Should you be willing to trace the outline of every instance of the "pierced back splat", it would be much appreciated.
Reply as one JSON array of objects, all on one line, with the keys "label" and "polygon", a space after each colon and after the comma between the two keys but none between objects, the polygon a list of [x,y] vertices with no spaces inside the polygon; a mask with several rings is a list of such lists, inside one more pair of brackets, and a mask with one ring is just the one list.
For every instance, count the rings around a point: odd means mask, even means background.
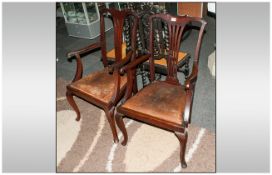
[{"label": "pierced back splat", "polygon": [[[105,9],[107,8],[100,10],[100,21],[101,19],[100,26],[101,35],[100,37],[100,41],[103,46],[102,48],[101,46],[102,60],[105,67],[109,65],[108,64],[106,54],[107,50],[106,47],[105,26],[104,19],[106,15],[111,14],[112,22],[113,20],[114,38],[115,59],[116,62],[122,61],[121,60],[123,56],[122,53],[123,31],[123,30],[125,22],[128,22],[132,24],[129,26],[133,26],[126,32],[130,32],[128,33],[131,37],[131,41],[136,41],[135,40],[136,36],[132,34],[132,33],[136,31],[138,20],[134,20],[138,18],[134,13],[128,10],[125,10],[119,11],[115,9]],[[131,42],[129,48],[130,50],[135,51],[135,43]]]},{"label": "pierced back splat", "polygon": [[151,54],[151,56],[149,60],[150,62],[150,75],[151,81],[155,81],[154,49],[154,39],[155,35],[153,27],[154,25],[154,20],[162,19],[161,20],[164,26],[164,28],[168,29],[167,32],[168,36],[167,37],[168,41],[167,42],[168,48],[167,46],[164,50],[164,54],[167,62],[167,73],[166,81],[173,84],[179,84],[179,81],[177,77],[177,72],[178,56],[180,49],[182,38],[183,33],[186,26],[187,25],[192,22],[196,22],[201,24],[201,26],[198,37],[197,44],[195,51],[194,66],[198,66],[199,54],[200,47],[202,39],[204,28],[206,24],[206,22],[200,18],[195,17],[181,16],[173,16],[169,14],[156,14],[149,17],[150,29],[149,47],[149,51]]}]

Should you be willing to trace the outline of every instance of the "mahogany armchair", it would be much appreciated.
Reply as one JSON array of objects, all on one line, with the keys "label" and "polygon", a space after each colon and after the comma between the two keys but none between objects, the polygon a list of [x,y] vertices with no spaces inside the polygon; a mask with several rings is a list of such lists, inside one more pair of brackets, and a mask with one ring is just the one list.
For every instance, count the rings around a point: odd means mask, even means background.
[{"label": "mahogany armchair", "polygon": [[[68,53],[68,57],[70,58],[74,56],[76,57],[77,67],[75,76],[71,84],[68,85],[67,88],[66,96],[69,103],[77,114],[76,120],[79,121],[80,119],[80,112],[72,96],[76,96],[84,100],[101,108],[105,111],[106,116],[110,125],[115,143],[119,142],[117,135],[114,114],[115,108],[117,104],[124,94],[127,84],[127,75],[120,75],[119,70],[121,67],[128,63],[134,58],[135,50],[135,37],[131,38],[131,48],[128,52],[124,58],[123,57],[121,48],[122,42],[123,25],[126,18],[130,18],[133,25],[130,31],[133,36],[136,31],[138,22],[138,17],[133,13],[129,11],[120,11],[113,9],[104,9],[100,11],[100,32],[101,30],[100,40],[98,43],[92,44],[82,49]],[[100,71],[94,72],[82,78],[83,66],[81,60],[81,55],[88,53],[96,49],[101,49],[102,61],[103,61],[104,69]],[[108,66],[105,30],[104,16],[110,14],[113,22],[114,35],[115,61],[113,64],[109,65]]]},{"label": "mahogany armchair", "polygon": [[[160,128],[174,132],[180,143],[180,157],[182,168],[188,167],[185,160],[185,152],[188,134],[187,133],[187,127],[190,122],[194,91],[198,73],[199,54],[203,33],[206,23],[205,21],[200,18],[190,17],[178,17],[167,14],[156,14],[149,17],[150,29],[149,50],[147,54],[139,57],[127,65],[120,69],[121,73],[127,73],[128,77],[128,86],[125,95],[124,100],[118,108],[115,116],[117,125],[122,132],[124,139],[121,145],[126,145],[128,138],[123,119],[125,117],[131,118]],[[181,42],[182,34],[186,25],[191,22],[198,23],[201,25],[195,50],[192,70],[189,76],[185,81],[183,85],[181,85],[177,77],[177,71],[178,67],[177,62]],[[154,51],[154,38],[153,23],[155,19],[160,19],[167,25],[169,33],[169,48],[167,56],[167,76],[165,81],[159,81],[155,80]],[[150,64],[150,71],[151,83],[135,94],[132,93],[133,81],[135,81],[135,68],[140,64],[147,60],[149,60]]]}]

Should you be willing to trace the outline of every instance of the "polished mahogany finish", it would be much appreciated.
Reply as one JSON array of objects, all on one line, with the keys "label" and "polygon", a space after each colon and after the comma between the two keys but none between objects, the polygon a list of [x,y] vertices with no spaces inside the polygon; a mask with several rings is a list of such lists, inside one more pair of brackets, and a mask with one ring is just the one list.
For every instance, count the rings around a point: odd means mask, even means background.
[{"label": "polished mahogany finish", "polygon": [[[167,14],[156,14],[149,17],[150,29],[149,48],[148,53],[136,59],[119,70],[123,74],[126,72],[128,76],[128,85],[124,99],[121,105],[117,108],[117,112],[115,116],[117,124],[123,134],[124,138],[122,145],[126,145],[128,137],[123,120],[124,116],[152,125],[174,132],[180,143],[180,156],[181,164],[183,168],[187,167],[184,156],[185,156],[185,152],[188,135],[187,130],[188,125],[190,122],[194,91],[197,78],[198,70],[199,55],[202,38],[206,22],[200,18],[192,17],[178,17]],[[196,46],[192,71],[189,77],[185,81],[184,85],[180,85],[177,75],[178,64],[177,66],[178,55],[182,38],[182,34],[185,27],[192,22],[197,23],[201,25]],[[153,23],[155,19],[160,19],[167,25],[169,34],[169,50],[167,50],[167,76],[165,81],[159,81],[155,80],[154,55],[154,38]],[[135,69],[138,67],[136,66],[149,59],[150,66],[150,77],[152,82],[135,94],[132,90],[135,79]]]},{"label": "polished mahogany finish", "polygon": [[[66,96],[69,103],[73,108],[77,114],[76,120],[79,121],[80,119],[80,113],[78,108],[72,96],[76,96],[87,101],[92,104],[96,105],[104,110],[112,131],[115,144],[118,142],[118,138],[116,130],[114,114],[115,108],[117,104],[124,94],[127,84],[127,75],[120,75],[119,69],[123,66],[128,63],[134,58],[135,54],[135,35],[138,23],[138,17],[132,12],[127,10],[121,11],[114,9],[104,9],[100,11],[100,29],[101,33],[100,38],[100,42],[91,45],[79,50],[71,52],[68,55],[69,58],[74,56],[76,57],[77,65],[76,73],[72,83],[67,86]],[[83,66],[81,60],[81,55],[92,51],[96,49],[101,49],[102,59],[104,67],[104,70],[92,73],[82,78]],[[113,21],[114,35],[115,60],[114,64],[109,65],[106,55],[107,50],[106,45],[106,39],[104,17],[110,14]],[[126,57],[122,60],[122,51],[121,51],[123,32],[123,28],[124,22],[128,17],[133,24],[129,32],[131,32],[131,45],[130,50],[126,53]]]}]

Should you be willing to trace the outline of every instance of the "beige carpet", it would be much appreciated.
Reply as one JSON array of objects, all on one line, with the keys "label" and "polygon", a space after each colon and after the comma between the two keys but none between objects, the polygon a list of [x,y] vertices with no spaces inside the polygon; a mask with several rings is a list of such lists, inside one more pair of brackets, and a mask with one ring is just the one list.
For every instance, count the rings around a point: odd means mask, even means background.
[{"label": "beige carpet", "polygon": [[[79,123],[75,121],[76,115],[67,102],[65,96],[65,86],[67,82],[63,80],[58,80],[57,83],[57,172],[215,172],[215,134],[204,128],[200,128],[192,125],[189,128],[188,134],[189,134],[186,152],[186,158],[188,166],[186,169],[182,169],[179,164],[179,144],[177,139],[173,133],[166,131],[129,119],[125,120],[129,138],[127,146],[123,146],[119,143],[114,145],[110,128],[103,111],[96,107],[80,99],[75,98],[81,112],[82,117]],[[118,129],[120,141],[122,137]]]}]

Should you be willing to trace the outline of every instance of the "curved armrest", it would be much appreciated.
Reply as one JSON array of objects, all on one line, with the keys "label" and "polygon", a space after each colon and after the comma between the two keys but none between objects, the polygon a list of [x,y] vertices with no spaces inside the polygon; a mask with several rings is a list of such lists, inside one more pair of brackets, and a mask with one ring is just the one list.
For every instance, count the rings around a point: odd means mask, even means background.
[{"label": "curved armrest", "polygon": [[185,87],[186,99],[184,112],[183,117],[184,122],[187,127],[189,122],[190,123],[191,114],[193,98],[195,84],[197,79],[198,67],[198,65],[194,63],[193,67],[192,72],[185,82]]},{"label": "curved armrest", "polygon": [[186,93],[186,98],[185,107],[183,115],[183,119],[185,126],[189,126],[188,125],[190,121],[190,119],[192,104],[193,92],[191,90],[187,90]]},{"label": "curved armrest", "polygon": [[88,52],[101,47],[101,46],[100,42],[96,43],[95,43],[81,49],[74,51],[71,52],[67,54],[68,58],[70,58],[76,55],[80,55]]},{"label": "curved armrest", "polygon": [[146,55],[141,56],[137,58],[125,66],[120,69],[120,73],[123,74],[129,70],[129,69],[133,69],[134,68],[138,65],[147,60],[148,60],[151,55],[150,54],[146,54]]},{"label": "curved armrest", "polygon": [[125,58],[120,61],[113,64],[109,66],[109,73],[114,73],[112,72],[116,69],[119,69],[129,62],[130,59],[132,55],[133,51],[129,51]]},{"label": "curved armrest", "polygon": [[192,72],[185,82],[185,89],[188,90],[192,89],[193,88],[193,84],[196,82],[197,78],[198,71],[198,67],[195,63],[193,66]]}]

